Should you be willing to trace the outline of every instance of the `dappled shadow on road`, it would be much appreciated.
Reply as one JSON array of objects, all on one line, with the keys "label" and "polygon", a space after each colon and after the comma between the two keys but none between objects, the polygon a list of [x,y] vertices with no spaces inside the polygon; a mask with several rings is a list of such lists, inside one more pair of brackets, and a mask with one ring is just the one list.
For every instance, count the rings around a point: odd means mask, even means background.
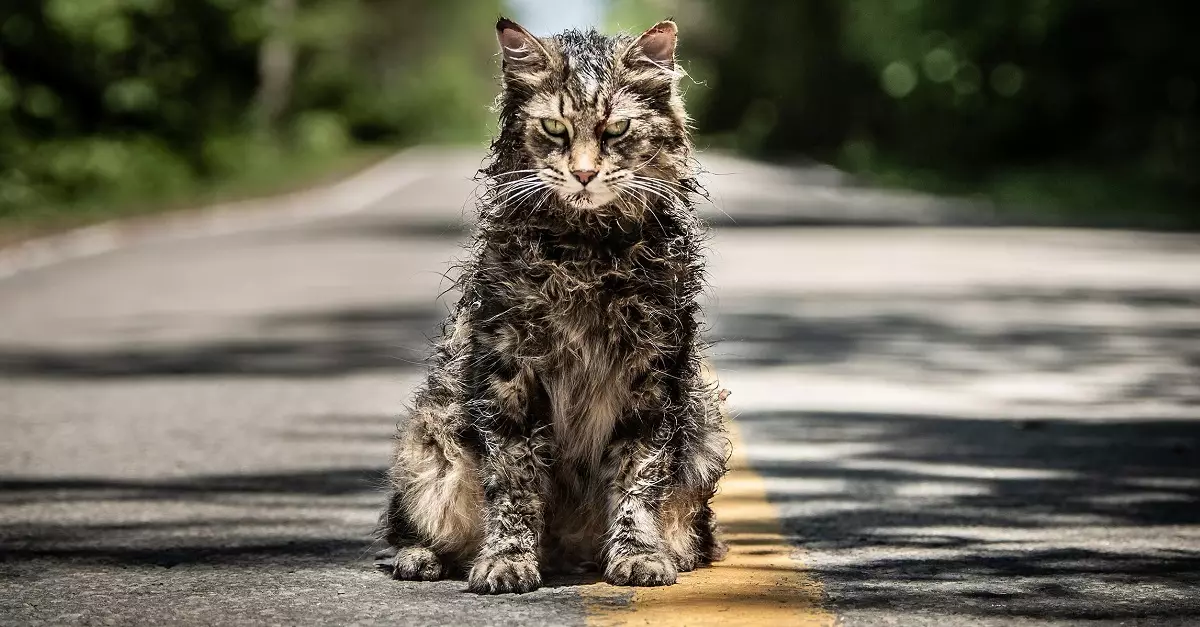
[{"label": "dappled shadow on road", "polygon": [[238,322],[236,326],[254,329],[251,334],[202,342],[161,344],[131,343],[108,349],[65,350],[51,347],[0,347],[0,376],[27,378],[120,378],[166,376],[213,376],[217,375],[317,377],[376,370],[406,370],[420,367],[428,352],[429,338],[437,333],[446,311],[432,302],[428,307],[386,306],[264,316]]},{"label": "dappled shadow on road", "polygon": [[[0,525],[0,569],[38,560],[125,565],[156,565],[246,563],[357,560],[367,554],[371,544],[370,529],[344,522],[347,514],[374,516],[382,502],[383,468],[348,468],[289,472],[216,475],[143,480],[81,477],[0,478],[0,507],[12,512],[35,509],[46,513],[36,519]],[[80,520],[79,511],[93,512],[93,516]]]},{"label": "dappled shadow on road", "polygon": [[378,238],[393,240],[404,240],[419,239],[427,241],[463,241],[472,230],[470,225],[455,216],[439,216],[438,219],[417,219],[409,217],[401,219],[378,219],[370,221],[349,221],[336,227],[329,227],[320,235],[328,236],[328,228],[336,228],[354,237]]},{"label": "dappled shadow on road", "polygon": [[789,367],[807,368],[832,376],[877,376],[900,382],[955,384],[1019,375],[1028,387],[1073,388],[1064,402],[1080,407],[1080,391],[1095,405],[1148,400],[1200,407],[1200,290],[1087,289],[1065,290],[981,290],[858,295],[807,294],[801,299],[742,300],[731,304],[715,321],[718,363],[731,369]]},{"label": "dappled shadow on road", "polygon": [[[755,462],[797,543],[812,552],[812,565],[837,608],[862,610],[892,608],[989,615],[1019,615],[1043,618],[1132,618],[1142,616],[1200,616],[1200,604],[1185,592],[1200,584],[1200,423],[1185,421],[1088,422],[1053,420],[1025,423],[955,417],[817,412],[742,415],[739,419],[753,442],[768,442],[800,451],[787,459],[772,459],[769,451]],[[833,458],[822,453],[831,450],[851,451]]]},{"label": "dappled shadow on road", "polygon": [[[780,398],[738,416],[752,459],[808,565],[823,584],[832,608],[849,616],[895,616],[897,612],[950,617],[959,624],[990,618],[1200,621],[1200,465],[1200,292],[1180,290],[977,290],[895,294],[835,294],[731,303],[717,320],[719,366],[748,380],[771,376]],[[842,407],[885,405],[892,394],[899,404],[913,399],[966,407],[962,412],[850,411]],[[815,388],[826,382],[873,398],[838,398]]]},{"label": "dappled shadow on road", "polygon": [[[41,476],[0,476],[0,511],[5,521],[0,527],[0,575],[29,576],[49,566],[73,568],[81,565],[174,567],[182,565],[281,566],[349,566],[369,569],[369,558],[375,545],[374,525],[386,499],[385,467],[350,465],[222,474],[188,474],[145,478],[59,475]],[[336,447],[341,441],[335,436],[348,433],[377,444],[386,443],[394,431],[397,417],[383,414],[307,414],[290,417],[287,429],[274,435],[294,441],[296,447]]]},{"label": "dappled shadow on road", "polygon": [[25,479],[0,477],[0,504],[19,504],[23,502],[74,502],[78,500],[193,500],[218,499],[227,495],[275,494],[316,495],[334,495],[350,494],[382,484],[382,470],[356,468],[278,473],[215,475],[156,480],[129,480],[98,478],[74,478],[70,477]]}]

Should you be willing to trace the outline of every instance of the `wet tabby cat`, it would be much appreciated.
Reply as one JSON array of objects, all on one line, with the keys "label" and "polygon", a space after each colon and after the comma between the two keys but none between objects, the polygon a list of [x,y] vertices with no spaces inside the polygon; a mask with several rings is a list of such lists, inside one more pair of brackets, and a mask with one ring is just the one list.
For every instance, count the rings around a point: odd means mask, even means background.
[{"label": "wet tabby cat", "polygon": [[677,26],[663,21],[637,38],[571,31],[539,40],[515,23],[502,18],[496,26],[503,59],[503,92],[499,98],[500,128],[487,165],[477,232],[457,283],[462,295],[438,342],[429,375],[398,433],[390,480],[393,492],[382,522],[384,538],[397,550],[393,574],[399,579],[434,580],[459,567],[469,567],[469,590],[484,593],[528,592],[541,585],[541,571],[598,566],[613,585],[652,586],[674,584],[677,574],[723,555],[709,502],[725,469],[727,443],[713,390],[702,377],[697,298],[703,287],[703,227],[693,213],[691,148],[674,59]]}]

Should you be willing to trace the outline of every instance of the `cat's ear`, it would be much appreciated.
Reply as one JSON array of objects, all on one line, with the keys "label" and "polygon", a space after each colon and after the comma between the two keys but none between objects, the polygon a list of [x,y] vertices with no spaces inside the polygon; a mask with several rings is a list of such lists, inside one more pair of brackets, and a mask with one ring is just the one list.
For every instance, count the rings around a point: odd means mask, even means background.
[{"label": "cat's ear", "polygon": [[658,23],[645,32],[631,45],[626,54],[627,61],[631,62],[648,61],[664,69],[674,70],[675,53],[677,38],[677,26],[673,21],[667,20]]},{"label": "cat's ear", "polygon": [[496,24],[497,37],[503,58],[503,66],[506,73],[513,71],[532,71],[539,70],[545,67],[549,55],[539,40],[517,23],[501,17]]}]

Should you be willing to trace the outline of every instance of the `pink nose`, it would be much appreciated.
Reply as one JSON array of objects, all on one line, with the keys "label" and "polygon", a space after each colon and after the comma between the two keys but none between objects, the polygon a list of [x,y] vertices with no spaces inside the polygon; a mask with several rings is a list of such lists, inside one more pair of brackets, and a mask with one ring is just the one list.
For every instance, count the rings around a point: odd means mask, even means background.
[{"label": "pink nose", "polygon": [[586,186],[590,180],[592,180],[599,172],[592,170],[577,170],[572,172],[576,179],[580,181],[582,185]]}]

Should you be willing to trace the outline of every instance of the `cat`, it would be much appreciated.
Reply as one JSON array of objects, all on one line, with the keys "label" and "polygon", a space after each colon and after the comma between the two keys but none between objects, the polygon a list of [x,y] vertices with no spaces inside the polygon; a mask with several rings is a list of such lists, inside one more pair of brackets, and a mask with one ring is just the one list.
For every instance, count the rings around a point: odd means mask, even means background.
[{"label": "cat", "polygon": [[639,586],[671,585],[680,573],[724,555],[710,503],[730,453],[717,392],[701,373],[704,347],[699,334],[699,296],[704,287],[705,226],[694,213],[695,183],[689,127],[678,84],[682,74],[675,62],[676,24],[663,21],[636,38],[571,30],[541,40],[503,17],[496,26],[502,59],[502,92],[497,100],[500,128],[481,173],[484,181],[475,236],[455,284],[462,293],[436,344],[427,380],[416,392],[407,421],[399,426],[389,478],[392,492],[381,522],[381,535],[396,550],[393,575],[403,580],[435,580],[469,566],[468,590],[480,593],[525,593],[539,588],[543,572],[599,567],[609,584]]}]

